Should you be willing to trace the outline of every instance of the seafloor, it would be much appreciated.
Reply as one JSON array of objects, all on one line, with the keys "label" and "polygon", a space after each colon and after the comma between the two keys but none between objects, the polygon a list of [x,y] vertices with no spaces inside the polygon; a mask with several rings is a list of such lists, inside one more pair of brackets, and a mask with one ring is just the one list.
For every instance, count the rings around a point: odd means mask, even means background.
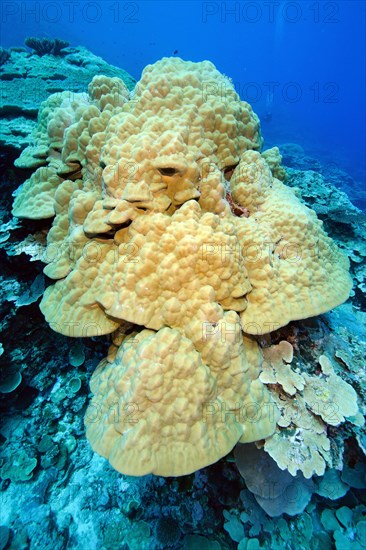
[{"label": "seafloor", "polygon": [[[142,549],[269,549],[360,550],[365,547],[365,463],[366,437],[360,418],[329,428],[333,466],[325,478],[313,477],[310,500],[302,514],[270,517],[260,506],[238,471],[232,455],[191,475],[178,478],[164,478],[150,475],[141,478],[125,476],[113,470],[107,461],[93,452],[84,435],[83,417],[90,393],[88,382],[100,359],[106,355],[108,343],[105,337],[71,340],[52,331],[39,311],[38,303],[45,286],[43,266],[32,251],[32,262],[20,244],[27,240],[31,251],[32,235],[42,230],[42,222],[13,220],[11,216],[12,193],[28,176],[28,171],[14,168],[13,162],[30,142],[30,134],[35,127],[38,107],[49,94],[61,90],[85,91],[94,73],[121,77],[132,88],[135,81],[124,72],[109,65],[83,48],[69,49],[63,58],[33,55],[21,48],[13,48],[0,68],[0,101],[1,129],[0,136],[1,196],[0,215],[1,295],[0,445],[0,549]],[[323,354],[330,359],[337,374],[357,391],[361,413],[365,408],[366,268],[365,213],[352,203],[352,178],[337,168],[325,168],[318,159],[310,158],[298,143],[279,144],[288,177],[287,184],[297,188],[302,200],[315,211],[329,234],[349,257],[355,287],[347,303],[324,315],[293,323],[271,334],[271,345],[286,340],[292,344],[300,371],[309,372]]]}]

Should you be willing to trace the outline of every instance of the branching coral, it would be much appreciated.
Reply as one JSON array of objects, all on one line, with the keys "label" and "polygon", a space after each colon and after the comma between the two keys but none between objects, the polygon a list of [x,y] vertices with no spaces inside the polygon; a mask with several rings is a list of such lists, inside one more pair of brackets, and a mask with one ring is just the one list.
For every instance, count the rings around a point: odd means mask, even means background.
[{"label": "branching coral", "polygon": [[[88,97],[82,94],[52,96],[41,107],[34,145],[23,152],[17,165],[38,169],[16,195],[13,214],[22,218],[55,218],[48,234],[45,274],[58,281],[46,290],[40,307],[53,329],[70,336],[87,336],[119,332],[108,358],[100,364],[92,380],[93,399],[86,417],[87,435],[93,447],[122,472],[138,475],[154,472],[163,475],[183,475],[218,460],[238,442],[249,442],[267,438],[273,433],[280,414],[260,376],[261,353],[252,335],[268,333],[292,320],[305,318],[329,310],[347,299],[351,286],[347,260],[323,231],[321,223],[276,176],[283,177],[277,150],[261,155],[262,142],[258,118],[246,102],[241,102],[230,81],[209,62],[191,63],[173,57],[146,67],[132,96],[120,79],[96,76],[90,85]],[[299,377],[294,374],[289,382],[293,392],[299,389]],[[280,384],[288,370],[273,375]],[[132,402],[136,423],[129,417]]]},{"label": "branching coral", "polygon": [[43,38],[29,37],[25,39],[25,45],[36,51],[37,55],[42,56],[47,54],[51,54],[55,56],[59,56],[63,54],[62,50],[69,46],[69,42],[57,38],[53,39]]}]

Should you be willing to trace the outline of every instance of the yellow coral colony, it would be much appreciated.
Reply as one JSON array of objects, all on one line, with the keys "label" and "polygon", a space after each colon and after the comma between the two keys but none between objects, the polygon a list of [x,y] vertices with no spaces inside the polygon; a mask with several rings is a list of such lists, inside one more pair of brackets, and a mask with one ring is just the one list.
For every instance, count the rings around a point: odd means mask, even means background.
[{"label": "yellow coral colony", "polygon": [[146,68],[132,96],[120,79],[96,76],[89,86],[89,95],[63,93],[52,96],[41,106],[34,144],[23,152],[16,165],[38,169],[17,193],[12,214],[21,218],[54,218],[48,237],[45,273],[57,282],[47,288],[40,307],[51,327],[64,335],[81,336],[114,333],[109,356],[99,364],[90,384],[94,396],[84,419],[90,444],[118,470],[128,474],[184,475],[219,460],[239,442],[258,441],[274,433],[279,414],[260,376],[262,357],[253,335],[267,333],[294,320],[323,313],[347,299],[351,286],[347,260],[325,233],[317,216],[297,199],[293,191],[274,177],[283,175],[276,148],[263,154],[258,118],[247,103],[240,100],[228,78],[220,74],[210,62],[193,63],[166,58]]}]

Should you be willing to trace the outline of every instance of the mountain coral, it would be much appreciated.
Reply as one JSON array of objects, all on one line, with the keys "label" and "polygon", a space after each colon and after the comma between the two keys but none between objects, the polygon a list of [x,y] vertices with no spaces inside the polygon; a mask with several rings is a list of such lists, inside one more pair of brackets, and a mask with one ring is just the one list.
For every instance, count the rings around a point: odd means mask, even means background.
[{"label": "mountain coral", "polygon": [[[295,193],[274,176],[282,176],[276,151],[261,155],[262,141],[258,118],[246,102],[241,102],[230,81],[209,62],[191,63],[173,57],[146,67],[132,95],[120,79],[96,76],[90,84],[88,94],[53,95],[41,106],[34,144],[23,152],[17,165],[38,169],[17,193],[12,214],[19,218],[54,218],[47,241],[45,274],[57,281],[45,291],[40,307],[51,327],[65,335],[77,337],[119,332],[108,356],[99,366],[90,383],[94,396],[86,416],[87,436],[95,450],[108,459],[117,470],[131,474],[183,475],[214,462],[231,450],[238,441],[245,443],[264,439],[274,434],[280,414],[260,376],[262,357],[253,335],[269,333],[295,319],[302,319],[327,311],[347,299],[351,286],[347,260],[325,233],[315,214],[297,199]],[[290,386],[298,390],[298,379],[293,375]]]}]

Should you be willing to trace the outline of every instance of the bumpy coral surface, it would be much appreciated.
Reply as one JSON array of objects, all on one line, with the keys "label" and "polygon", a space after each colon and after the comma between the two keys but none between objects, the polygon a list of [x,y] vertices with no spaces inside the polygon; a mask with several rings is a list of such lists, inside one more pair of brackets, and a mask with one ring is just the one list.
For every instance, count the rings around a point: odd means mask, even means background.
[{"label": "bumpy coral surface", "polygon": [[183,475],[220,459],[239,442],[259,441],[273,434],[280,414],[260,376],[261,352],[252,335],[268,333],[292,321],[323,313],[347,299],[351,286],[347,260],[324,231],[315,214],[297,199],[295,193],[274,176],[284,179],[276,151],[261,155],[262,140],[257,117],[247,103],[240,101],[229,79],[220,74],[210,62],[194,63],[168,58],[146,67],[132,95],[120,79],[96,76],[89,87],[89,93],[52,96],[42,106],[33,145],[22,153],[18,165],[38,168],[15,197],[13,215],[22,218],[54,218],[47,240],[45,273],[57,282],[46,290],[40,307],[51,327],[68,336],[90,336],[117,332],[108,358],[99,365],[91,384],[94,397],[86,416],[87,435],[94,449],[109,460],[119,471],[130,474]]}]

